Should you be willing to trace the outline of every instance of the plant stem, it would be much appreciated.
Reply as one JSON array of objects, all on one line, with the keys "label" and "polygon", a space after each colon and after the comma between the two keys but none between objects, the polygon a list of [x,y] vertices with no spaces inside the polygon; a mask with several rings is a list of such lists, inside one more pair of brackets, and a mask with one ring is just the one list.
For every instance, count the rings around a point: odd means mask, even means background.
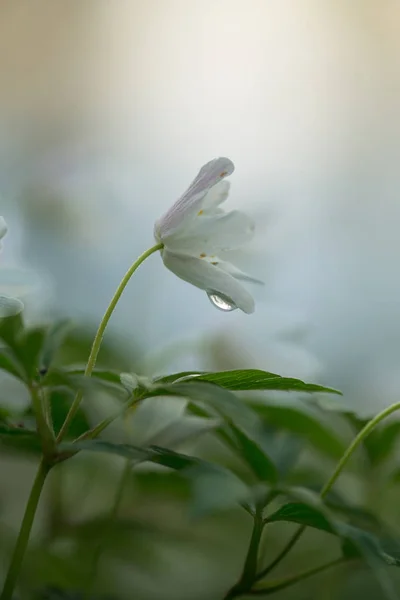
[{"label": "plant stem", "polygon": [[[95,336],[84,374],[89,377],[92,373],[95,366],[105,330],[112,314],[124,290],[133,274],[137,269],[150,255],[163,248],[163,244],[158,243],[146,251],[133,263],[124,276],[119,285],[101,321]],[[61,441],[65,436],[78,410],[83,397],[83,391],[78,391],[65,420],[61,428],[57,437],[57,443]]]},{"label": "plant stem", "polygon": [[[320,498],[325,499],[348,462],[356,450],[377,425],[387,417],[400,409],[400,401],[388,407],[382,411],[367,423],[350,444],[338,463],[333,473],[320,492]],[[306,526],[302,525],[298,529],[283,550],[273,562],[257,576],[258,580],[270,573],[283,559],[297,542],[305,531]]]},{"label": "plant stem", "polygon": [[8,570],[0,600],[11,600],[16,582],[18,578],[29,539],[34,519],[41,494],[45,481],[51,467],[42,459],[39,466],[30,494],[26,507],[23,519],[11,560]]},{"label": "plant stem", "polygon": [[338,464],[335,470],[328,481],[323,488],[320,493],[321,498],[325,498],[332,488],[342,471],[357,448],[380,422],[393,413],[400,409],[400,401],[388,407],[382,411],[376,416],[368,422],[355,438],[343,455]]},{"label": "plant stem", "polygon": [[276,558],[266,567],[255,576],[255,581],[259,581],[268,575],[285,557],[296,543],[303,533],[306,527],[302,526],[296,530],[296,531]]},{"label": "plant stem", "polygon": [[254,589],[249,592],[250,595],[269,595],[278,592],[312,576],[344,563],[347,562],[345,558],[341,557],[337,559],[325,564],[302,572],[298,574],[276,582],[271,582],[271,584],[264,588]]},{"label": "plant stem", "polygon": [[262,508],[257,508],[253,518],[253,528],[250,542],[243,570],[241,577],[237,584],[234,585],[225,597],[225,600],[231,600],[236,597],[249,591],[253,583],[257,569],[258,552],[264,525],[262,513]]}]

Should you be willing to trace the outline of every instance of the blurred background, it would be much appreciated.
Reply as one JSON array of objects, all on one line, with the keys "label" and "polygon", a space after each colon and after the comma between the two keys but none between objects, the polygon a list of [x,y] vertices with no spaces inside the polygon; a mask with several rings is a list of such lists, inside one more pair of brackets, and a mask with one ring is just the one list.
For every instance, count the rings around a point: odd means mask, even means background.
[{"label": "blurred background", "polygon": [[[53,315],[72,317],[84,349],[119,281],[131,262],[152,243],[153,223],[186,188],[202,165],[216,156],[228,156],[236,163],[228,206],[250,212],[257,224],[255,240],[238,258],[238,264],[265,282],[265,287],[254,289],[257,310],[251,317],[237,311],[226,315],[214,309],[202,292],[182,282],[165,269],[156,255],[133,278],[113,318],[106,336],[111,352],[118,346],[128,368],[147,374],[192,368],[256,367],[333,386],[344,391],[343,404],[365,417],[399,399],[400,325],[400,285],[397,275],[399,256],[400,128],[398,114],[400,99],[400,4],[391,0],[146,0],[3,0],[0,9],[0,168],[1,213],[10,225],[1,265],[26,269],[32,282],[25,295],[28,317],[34,321]],[[177,502],[159,501],[157,493],[147,490],[137,492],[149,512],[154,504],[158,523],[172,510],[177,528],[174,545],[157,540],[157,555],[142,553],[132,569],[113,564],[113,581],[122,597],[131,597],[130,579],[135,579],[137,598],[219,598],[240,572],[248,533],[247,517],[228,512],[190,529],[192,553],[178,536],[188,533]],[[3,463],[14,468],[2,493],[8,525],[16,528],[30,483],[31,465],[7,457]],[[85,490],[74,470],[74,482],[67,484],[75,511],[96,501],[104,508],[109,500],[95,466],[86,467]],[[325,579],[299,595],[281,594],[301,600],[337,598]],[[340,597],[350,597],[359,583],[350,582]],[[229,534],[233,521],[236,525],[237,548]],[[108,477],[115,477],[113,464]]]}]

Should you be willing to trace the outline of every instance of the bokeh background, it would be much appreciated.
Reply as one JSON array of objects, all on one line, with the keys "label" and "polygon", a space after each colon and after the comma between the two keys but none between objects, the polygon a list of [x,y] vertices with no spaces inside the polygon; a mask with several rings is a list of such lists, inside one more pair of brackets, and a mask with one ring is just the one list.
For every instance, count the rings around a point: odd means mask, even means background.
[{"label": "bokeh background", "polygon": [[[27,313],[32,322],[50,315],[73,317],[83,356],[92,332],[127,266],[152,243],[153,223],[184,190],[203,164],[215,156],[229,156],[236,164],[229,205],[251,213],[257,224],[255,242],[238,257],[238,264],[266,282],[264,287],[255,289],[255,315],[216,312],[203,293],[172,276],[155,255],[134,277],[114,316],[106,337],[111,351],[125,359],[125,367],[146,374],[191,368],[257,367],[330,385],[344,391],[344,402],[362,416],[370,415],[398,399],[400,351],[399,219],[400,215],[400,137],[398,111],[400,103],[400,4],[390,0],[120,0],[2,0],[0,11],[0,173],[1,211],[10,226],[1,264],[28,270]],[[146,489],[138,492],[141,507],[134,509],[136,517],[154,515],[153,525],[170,519],[176,524],[175,541],[159,541],[146,555],[139,540],[132,569],[113,564],[109,578],[125,598],[132,597],[131,579],[140,598],[219,598],[241,569],[248,529],[245,515],[226,513],[190,529],[191,541],[179,539],[189,533],[179,504]],[[69,511],[102,511],[109,501],[116,468],[113,463],[99,474],[96,460],[66,483]],[[1,495],[9,528],[16,528],[30,483],[32,464],[6,458]],[[282,598],[338,598],[327,576],[299,595],[282,594]],[[340,595],[353,593],[359,583],[351,583]],[[232,522],[237,526],[232,543]]]}]

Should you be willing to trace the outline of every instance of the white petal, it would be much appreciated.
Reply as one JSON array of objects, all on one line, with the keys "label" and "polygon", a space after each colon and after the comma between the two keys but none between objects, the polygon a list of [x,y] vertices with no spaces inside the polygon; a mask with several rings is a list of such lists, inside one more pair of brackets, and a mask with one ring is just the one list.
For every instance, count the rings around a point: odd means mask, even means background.
[{"label": "white petal", "polygon": [[218,259],[218,268],[219,268],[233,276],[236,280],[246,281],[264,286],[264,282],[256,278],[255,278],[239,269],[229,262]]},{"label": "white petal", "polygon": [[18,314],[22,311],[24,307],[21,301],[17,299],[5,296],[0,296],[0,318],[10,317]]},{"label": "white petal", "polygon": [[7,225],[3,217],[0,216],[0,239],[4,237],[7,232]]},{"label": "white petal", "polygon": [[225,202],[229,194],[230,186],[230,181],[220,181],[209,190],[205,196],[202,201],[201,208],[204,211],[209,211],[210,209],[214,209],[224,202]]},{"label": "white petal", "polygon": [[165,236],[170,235],[185,223],[191,220],[200,211],[202,201],[209,190],[225,177],[231,174],[234,170],[234,164],[227,158],[222,157],[213,160],[202,167],[197,176],[191,184],[188,189],[162,217],[156,222],[155,229],[155,238],[163,240]]},{"label": "white petal", "polygon": [[162,255],[165,266],[180,278],[205,291],[212,291],[222,294],[231,299],[234,304],[244,312],[249,314],[254,312],[254,301],[252,297],[242,285],[233,277],[224,271],[206,261],[192,257],[172,253],[164,250]]},{"label": "white petal", "polygon": [[239,211],[232,211],[228,213],[223,213],[212,216],[203,215],[197,216],[195,221],[180,235],[179,234],[164,238],[164,243],[167,248],[175,252],[188,254],[198,257],[202,254],[213,255],[221,251],[236,249],[252,239],[254,232],[254,225],[251,219],[245,214]]}]

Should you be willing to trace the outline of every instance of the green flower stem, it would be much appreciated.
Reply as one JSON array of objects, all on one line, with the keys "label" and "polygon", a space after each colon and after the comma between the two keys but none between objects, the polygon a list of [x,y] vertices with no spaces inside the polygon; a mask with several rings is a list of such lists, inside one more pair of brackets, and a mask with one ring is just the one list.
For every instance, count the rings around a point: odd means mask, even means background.
[{"label": "green flower stem", "polygon": [[355,438],[343,455],[338,464],[335,470],[328,481],[323,488],[320,493],[321,498],[324,499],[330,491],[344,468],[355,451],[362,443],[377,425],[387,417],[398,410],[400,410],[400,401],[388,407],[382,411],[376,416],[368,422]]},{"label": "green flower stem", "polygon": [[8,570],[0,600],[11,600],[13,595],[14,588],[18,578],[29,539],[33,522],[43,487],[47,476],[51,467],[42,459],[39,466],[30,494],[26,507],[25,512],[21,526]]},{"label": "green flower stem", "polygon": [[[321,491],[320,496],[323,500],[328,495],[341,473],[356,450],[373,430],[379,424],[387,417],[400,409],[400,401],[388,407],[382,411],[367,423],[354,439],[347,449],[338,463],[333,473]],[[267,567],[256,576],[257,581],[269,574],[283,559],[290,551],[304,533],[306,526],[302,525],[297,530],[285,547],[275,560]]]},{"label": "green flower stem", "polygon": [[[112,314],[118,302],[130,279],[139,266],[152,254],[163,248],[163,244],[158,243],[146,251],[133,263],[124,276],[117,289],[101,321],[94,340],[85,370],[85,375],[90,377],[95,366],[105,330]],[[61,441],[65,436],[78,410],[83,397],[83,391],[78,391],[65,420],[61,428],[57,437],[57,443]]]},{"label": "green flower stem", "polygon": [[248,550],[242,574],[239,580],[229,591],[223,600],[230,600],[249,591],[254,582],[257,570],[258,552],[264,526],[262,511],[262,508],[257,508],[255,513],[253,516],[253,528]]},{"label": "green flower stem", "polygon": [[298,574],[276,582],[272,582],[267,587],[261,588],[250,590],[249,595],[268,595],[276,593],[312,576],[325,571],[329,569],[345,563],[346,561],[345,557],[341,557],[323,565],[302,572]]}]

